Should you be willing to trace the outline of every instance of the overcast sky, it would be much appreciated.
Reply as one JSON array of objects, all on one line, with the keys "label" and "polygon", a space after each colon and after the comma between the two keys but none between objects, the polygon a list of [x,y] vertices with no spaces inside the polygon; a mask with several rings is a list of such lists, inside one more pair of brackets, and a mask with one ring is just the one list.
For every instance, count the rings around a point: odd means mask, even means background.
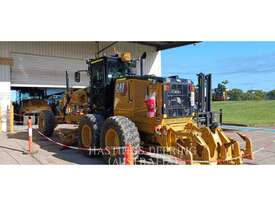
[{"label": "overcast sky", "polygon": [[213,73],[213,87],[216,87],[218,83],[224,80],[229,80],[228,88],[240,88],[244,90],[253,89],[257,89],[270,90],[275,89],[275,42],[202,42],[195,45],[191,45],[162,51],[162,76],[178,75],[184,78],[192,79],[193,81],[197,83],[196,74],[201,72],[206,73]]}]

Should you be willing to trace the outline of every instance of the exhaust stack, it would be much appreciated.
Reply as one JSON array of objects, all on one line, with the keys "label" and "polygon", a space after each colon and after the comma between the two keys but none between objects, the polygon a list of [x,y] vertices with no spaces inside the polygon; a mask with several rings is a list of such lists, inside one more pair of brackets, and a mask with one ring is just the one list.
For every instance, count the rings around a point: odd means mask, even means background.
[{"label": "exhaust stack", "polygon": [[144,60],[145,60],[147,55],[146,52],[144,52],[141,57],[140,60],[140,74],[142,77],[144,73],[143,69],[144,65]]}]

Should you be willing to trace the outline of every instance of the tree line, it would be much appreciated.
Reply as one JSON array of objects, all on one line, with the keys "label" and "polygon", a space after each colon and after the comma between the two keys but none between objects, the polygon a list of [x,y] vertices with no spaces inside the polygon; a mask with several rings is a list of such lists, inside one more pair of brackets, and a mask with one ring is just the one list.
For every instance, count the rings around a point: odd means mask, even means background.
[{"label": "tree line", "polygon": [[261,90],[250,90],[244,91],[240,89],[236,88],[229,90],[227,90],[227,94],[228,100],[236,101],[247,100],[275,100],[275,90],[268,91],[268,92]]}]

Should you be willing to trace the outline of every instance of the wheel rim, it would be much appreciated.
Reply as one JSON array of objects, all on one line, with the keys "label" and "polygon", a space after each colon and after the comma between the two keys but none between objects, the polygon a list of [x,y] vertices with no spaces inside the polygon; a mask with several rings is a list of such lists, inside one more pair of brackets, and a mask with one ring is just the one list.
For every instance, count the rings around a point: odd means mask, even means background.
[{"label": "wheel rim", "polygon": [[113,129],[111,128],[107,130],[105,137],[105,143],[107,148],[110,149],[110,155],[113,156],[117,156],[119,154],[119,150],[117,148],[116,150],[113,148],[121,146],[120,145],[119,134],[118,136],[117,132]]},{"label": "wheel rim", "polygon": [[81,134],[81,138],[83,147],[87,148],[91,147],[92,141],[92,131],[90,127],[88,125],[84,125],[82,128]]}]

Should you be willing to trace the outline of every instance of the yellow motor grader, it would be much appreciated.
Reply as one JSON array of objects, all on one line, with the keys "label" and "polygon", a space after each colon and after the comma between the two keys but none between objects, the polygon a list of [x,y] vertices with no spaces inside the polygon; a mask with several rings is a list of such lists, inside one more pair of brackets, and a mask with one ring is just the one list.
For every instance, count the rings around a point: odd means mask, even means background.
[{"label": "yellow motor grader", "polygon": [[[88,148],[113,148],[125,147],[129,143],[134,147],[135,154],[135,158],[138,158],[140,147],[161,147],[168,153],[173,155],[189,164],[241,164],[244,158],[252,159],[252,141],[247,137],[241,134],[241,138],[245,141],[245,146],[242,150],[239,142],[227,136],[222,130],[217,122],[215,121],[214,114],[211,110],[211,75],[198,74],[198,87],[196,88],[192,81],[187,79],[182,79],[177,76],[172,76],[167,78],[150,75],[143,75],[143,62],[146,57],[145,52],[140,59],[140,75],[132,73],[137,65],[137,60],[132,60],[129,53],[123,53],[122,55],[104,56],[94,59],[87,60],[88,68],[85,72],[90,77],[90,84],[85,93],[87,96],[87,107],[85,112],[78,111],[80,115],[79,122],[79,142],[81,147]],[[40,131],[47,135],[51,135],[54,129],[53,123],[56,118],[50,111],[45,111],[41,116],[39,127]],[[111,152],[104,154],[109,160],[124,163],[123,155],[119,152]],[[80,83],[80,74],[83,70],[75,73],[75,81]],[[66,113],[64,113],[63,120],[66,121]],[[65,108],[69,108],[68,104]]]},{"label": "yellow motor grader", "polygon": [[40,112],[46,110],[51,110],[51,107],[50,107],[45,99],[45,91],[41,89],[25,88],[23,89],[18,90],[19,97],[15,103],[14,106],[15,114],[15,119],[17,123],[23,124],[27,124],[27,121],[30,115],[34,119],[33,124],[37,124],[38,118]]}]

